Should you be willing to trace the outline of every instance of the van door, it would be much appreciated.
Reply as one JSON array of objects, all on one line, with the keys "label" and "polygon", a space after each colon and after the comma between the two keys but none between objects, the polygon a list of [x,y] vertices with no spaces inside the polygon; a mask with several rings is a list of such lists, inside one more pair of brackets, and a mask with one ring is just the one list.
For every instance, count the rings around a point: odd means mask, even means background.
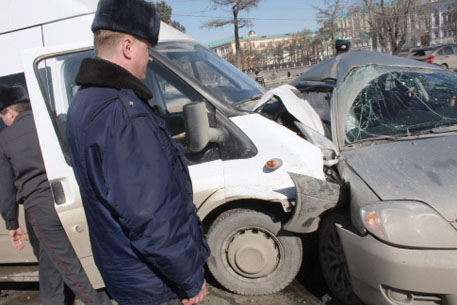
[{"label": "van door", "polygon": [[[65,123],[67,110],[73,93],[76,89],[74,82],[70,81],[71,76],[79,67],[74,60],[68,60],[69,55],[59,54],[69,47],[61,47],[43,48],[24,51],[22,55],[23,64],[27,87],[31,102],[44,162],[54,198],[56,210],[73,247],[94,288],[104,287],[103,281],[93,260],[89,237],[87,224],[77,184],[66,149],[65,136]],[[54,54],[47,59],[43,54]],[[76,51],[75,56],[82,53]],[[63,85],[67,80],[68,86]]]}]

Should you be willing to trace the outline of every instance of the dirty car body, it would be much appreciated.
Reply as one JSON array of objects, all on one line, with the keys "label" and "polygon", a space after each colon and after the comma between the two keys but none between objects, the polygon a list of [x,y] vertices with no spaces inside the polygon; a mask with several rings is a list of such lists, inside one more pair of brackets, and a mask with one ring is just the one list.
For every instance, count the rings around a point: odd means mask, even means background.
[{"label": "dirty car body", "polygon": [[342,196],[336,208],[326,214],[320,227],[321,233],[319,252],[324,277],[335,296],[347,304],[359,304],[360,300],[367,304],[457,304],[457,205],[456,152],[457,146],[457,76],[453,73],[422,62],[368,51],[353,51],[327,60],[304,73],[292,83],[317,110],[325,127],[325,133],[335,146],[334,172],[345,187],[347,196]]}]

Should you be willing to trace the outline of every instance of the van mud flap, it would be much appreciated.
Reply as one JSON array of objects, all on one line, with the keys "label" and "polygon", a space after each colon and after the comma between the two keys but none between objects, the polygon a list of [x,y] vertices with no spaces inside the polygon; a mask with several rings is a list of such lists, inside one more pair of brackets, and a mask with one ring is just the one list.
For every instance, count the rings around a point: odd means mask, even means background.
[{"label": "van mud flap", "polygon": [[294,183],[296,188],[297,195],[295,207],[292,218],[284,225],[284,229],[291,232],[302,233],[310,233],[316,231],[318,228],[320,220],[320,215],[327,210],[335,207],[338,201],[340,193],[340,185],[326,181],[317,179],[309,176],[288,172]]}]

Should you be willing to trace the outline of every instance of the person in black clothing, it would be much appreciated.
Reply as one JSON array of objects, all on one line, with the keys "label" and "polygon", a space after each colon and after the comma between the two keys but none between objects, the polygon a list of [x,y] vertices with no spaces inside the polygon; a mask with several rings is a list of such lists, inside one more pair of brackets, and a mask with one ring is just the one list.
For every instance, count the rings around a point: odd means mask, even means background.
[{"label": "person in black clothing", "polygon": [[83,303],[89,305],[112,304],[105,292],[94,290],[89,281],[71,245],[54,208],[52,193],[46,174],[33,118],[27,93],[23,86],[11,86],[9,87],[0,87],[0,117],[7,127],[0,133],[0,208],[1,214],[5,221],[12,246],[19,250],[23,249],[27,236],[18,223],[18,203],[24,205],[26,217],[39,241],[39,270],[40,292],[43,305],[63,305],[65,301],[64,284],[68,286]]},{"label": "person in black clothing", "polygon": [[350,50],[351,42],[348,40],[343,40],[338,39],[335,43],[336,55],[338,55],[349,51]]}]

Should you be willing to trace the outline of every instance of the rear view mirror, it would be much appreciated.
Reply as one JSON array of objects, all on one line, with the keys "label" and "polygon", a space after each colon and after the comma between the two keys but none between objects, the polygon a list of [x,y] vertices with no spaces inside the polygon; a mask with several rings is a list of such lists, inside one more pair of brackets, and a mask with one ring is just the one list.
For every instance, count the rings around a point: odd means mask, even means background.
[{"label": "rear view mirror", "polygon": [[187,145],[187,149],[191,152],[200,152],[211,142],[221,142],[225,138],[225,134],[224,130],[217,128],[210,128],[206,106],[204,102],[195,102],[187,104],[183,107]]}]

